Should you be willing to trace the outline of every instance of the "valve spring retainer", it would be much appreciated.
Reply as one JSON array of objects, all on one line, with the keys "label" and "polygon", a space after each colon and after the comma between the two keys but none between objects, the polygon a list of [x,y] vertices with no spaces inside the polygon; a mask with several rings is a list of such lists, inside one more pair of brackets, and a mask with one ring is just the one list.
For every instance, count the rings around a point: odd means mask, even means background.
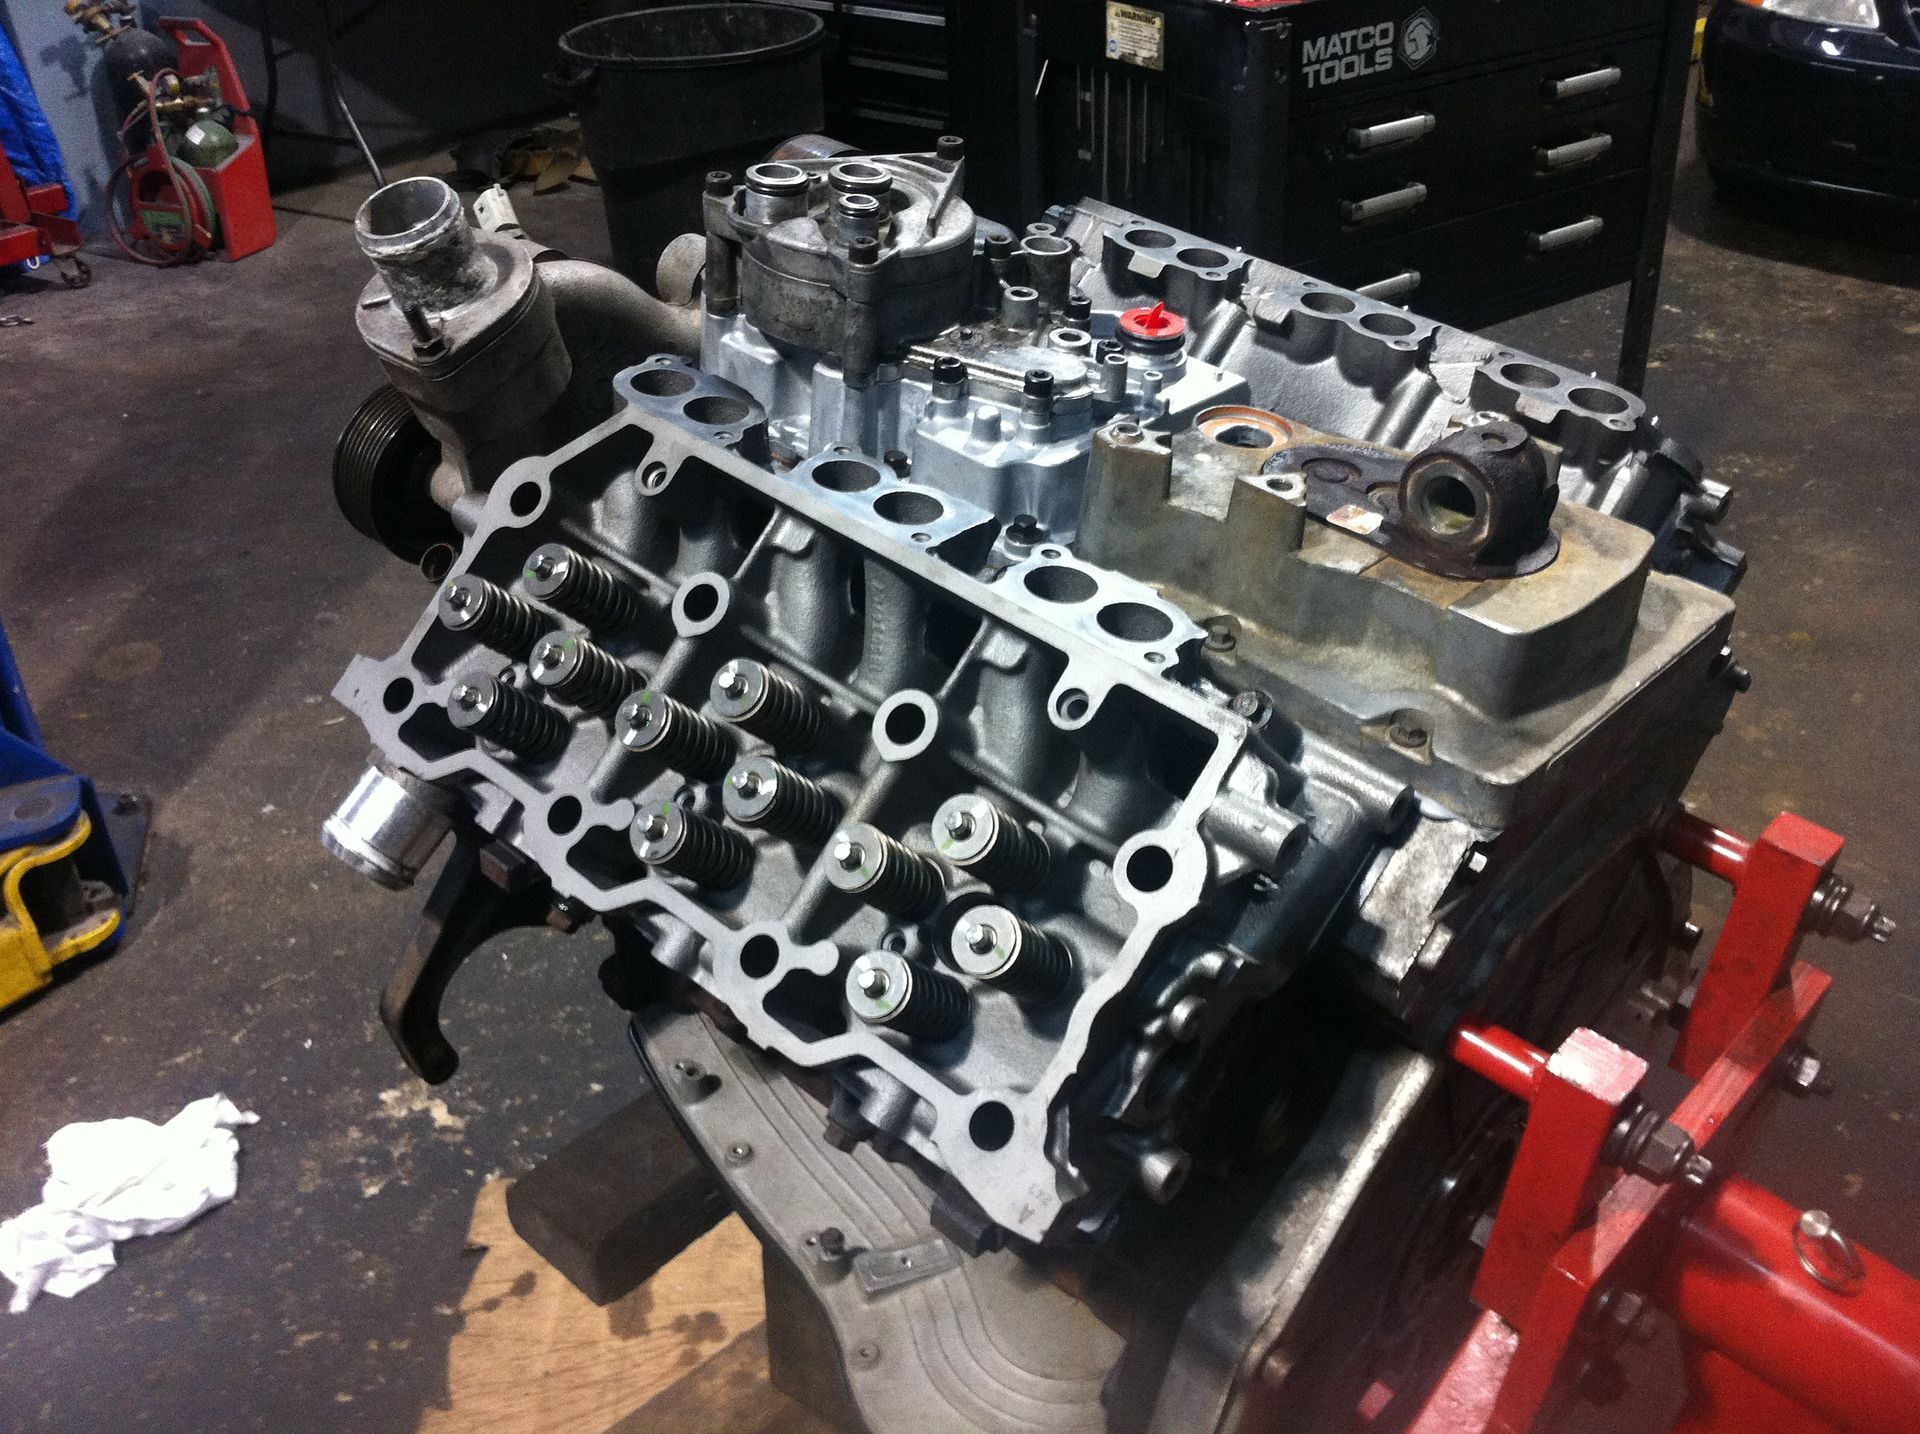
[{"label": "valve spring retainer", "polygon": [[954,927],[949,940],[949,954],[960,971],[1000,988],[1024,1003],[1041,1004],[1063,993],[1072,977],[1072,958],[1064,943],[1001,906],[985,905],[970,908]]},{"label": "valve spring retainer", "polygon": [[906,919],[919,919],[929,914],[945,896],[944,878],[936,863],[909,850],[898,841],[866,823],[852,823],[838,829],[828,846],[826,870],[829,881],[839,890],[861,897],[866,903],[889,914]]},{"label": "valve spring retainer", "polygon": [[743,885],[752,869],[752,849],[737,833],[672,801],[636,817],[629,835],[636,855],[643,861],[704,887],[724,890]]},{"label": "valve spring retainer", "polygon": [[719,780],[734,763],[735,742],[726,729],[666,694],[649,688],[631,695],[620,708],[616,717],[617,738],[629,751],[648,754],[674,770],[700,780]]},{"label": "valve spring retainer", "polygon": [[522,576],[528,593],[578,621],[600,636],[614,636],[632,627],[642,611],[642,598],[628,582],[602,563],[586,557],[565,544],[556,542],[542,545],[529,556]]},{"label": "valve spring retainer", "polygon": [[820,708],[793,682],[758,661],[743,658],[729,661],[716,672],[710,690],[710,705],[719,716],[782,752],[805,752],[817,742],[821,726]]},{"label": "valve spring retainer", "polygon": [[484,578],[468,573],[455,576],[442,585],[436,603],[437,619],[450,630],[466,634],[511,658],[524,659],[539,636],[553,625],[551,619],[534,606]]},{"label": "valve spring retainer", "polygon": [[940,855],[996,891],[1030,892],[1045,881],[1051,854],[1043,838],[1014,819],[988,797],[964,793],[948,799],[936,812],[932,825],[933,842]]},{"label": "valve spring retainer", "polygon": [[841,803],[824,787],[767,756],[753,756],[736,763],[723,782],[722,799],[727,815],[742,826],[763,830],[776,837],[796,844],[815,845],[825,840],[841,817]]},{"label": "valve spring retainer", "polygon": [[453,726],[533,762],[554,756],[566,742],[571,728],[560,714],[537,699],[484,673],[472,673],[456,681],[447,698],[446,709]]},{"label": "valve spring retainer", "polygon": [[849,1005],[862,1022],[899,1031],[916,1040],[939,1042],[958,1034],[967,1023],[971,1005],[964,985],[954,977],[929,966],[915,963],[896,953],[882,949],[861,955],[849,970],[846,989]]},{"label": "valve spring retainer", "polygon": [[564,630],[555,630],[542,637],[534,648],[528,669],[533,681],[557,698],[595,716],[610,716],[635,689],[643,685],[646,677],[591,641]]}]

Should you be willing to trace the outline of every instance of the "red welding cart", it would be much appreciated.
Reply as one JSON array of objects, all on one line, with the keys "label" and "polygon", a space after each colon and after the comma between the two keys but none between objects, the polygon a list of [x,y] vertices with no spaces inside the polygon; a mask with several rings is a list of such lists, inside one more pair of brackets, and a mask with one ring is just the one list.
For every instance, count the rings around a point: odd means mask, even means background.
[{"label": "red welding cart", "polygon": [[[130,150],[109,185],[110,220],[117,240],[133,259],[170,266],[216,251],[231,262],[270,247],[276,236],[259,126],[248,110],[245,91],[226,45],[203,21],[169,17],[158,20],[156,27],[179,47],[178,67],[153,76],[147,85],[147,101],[128,116],[121,133]],[[168,111],[210,103],[231,110],[230,130],[235,146],[215,162],[194,163],[166,122]],[[197,119],[185,127],[184,138],[191,139],[202,124]],[[145,140],[137,149],[130,144],[133,134]]]}]

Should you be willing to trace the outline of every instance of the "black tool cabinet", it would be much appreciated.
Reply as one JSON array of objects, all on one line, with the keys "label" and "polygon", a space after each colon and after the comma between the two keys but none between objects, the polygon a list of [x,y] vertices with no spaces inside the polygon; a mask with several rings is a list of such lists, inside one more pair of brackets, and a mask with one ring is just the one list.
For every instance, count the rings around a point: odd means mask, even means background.
[{"label": "black tool cabinet", "polygon": [[1696,10],[1692,0],[881,0],[797,0],[826,14],[837,41],[829,69],[829,125],[863,147],[917,146],[948,127],[969,139],[969,191],[984,213],[1015,216],[1087,194],[1466,328],[1480,328],[1615,284],[1631,284],[1618,379],[1636,390],[1644,380]]},{"label": "black tool cabinet", "polygon": [[[770,0],[819,15],[828,28],[829,42],[824,62],[828,133],[870,152],[910,152],[931,148],[934,140],[949,131],[952,107],[950,92],[950,11],[963,10],[968,0],[881,0],[871,4],[852,0]],[[1002,68],[1014,62],[1009,40]],[[989,5],[1011,6],[1012,0],[988,0]]]}]

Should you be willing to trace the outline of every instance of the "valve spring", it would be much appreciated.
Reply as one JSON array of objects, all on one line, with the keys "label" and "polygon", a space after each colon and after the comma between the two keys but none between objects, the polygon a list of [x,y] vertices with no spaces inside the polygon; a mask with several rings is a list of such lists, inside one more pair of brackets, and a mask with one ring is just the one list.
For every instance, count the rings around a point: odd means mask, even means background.
[{"label": "valve spring", "polygon": [[958,1034],[968,1021],[971,1004],[964,984],[936,968],[911,962],[894,952],[881,950],[864,954],[855,960],[847,979],[847,998],[852,1009],[863,1022],[896,1030],[916,1040],[939,1042]]},{"label": "valve spring", "polygon": [[951,798],[937,810],[932,826],[933,839],[939,854],[995,890],[1026,892],[1036,889],[1046,878],[1051,854],[1043,838],[1014,819],[987,797],[965,793]]},{"label": "valve spring", "polygon": [[831,833],[841,814],[841,803],[821,785],[766,756],[753,756],[736,763],[725,779],[722,796],[726,813],[740,825],[764,830],[777,838],[798,844],[817,845]]},{"label": "valve spring", "polygon": [[642,607],[641,595],[626,581],[608,567],[558,542],[542,545],[529,556],[523,575],[528,593],[604,636],[626,631],[638,620]]},{"label": "valve spring", "polygon": [[549,618],[534,606],[488,580],[469,573],[452,578],[442,586],[436,603],[439,621],[450,630],[470,634],[484,644],[513,658],[524,658],[542,632],[552,626]]},{"label": "valve spring", "polygon": [[718,670],[711,685],[710,702],[716,714],[781,751],[806,751],[818,740],[821,726],[820,710],[797,684],[753,659],[733,659]]},{"label": "valve spring", "polygon": [[686,775],[703,780],[719,780],[732,765],[735,754],[734,740],[728,730],[664,693],[645,688],[627,699],[616,717],[618,740],[629,750],[653,755],[666,765]]},{"label": "valve spring", "polygon": [[528,760],[541,760],[557,753],[570,736],[569,724],[559,713],[530,696],[481,672],[460,678],[450,692],[445,706],[454,727],[504,748]]},{"label": "valve spring", "polygon": [[543,636],[534,648],[529,667],[531,679],[559,699],[597,717],[613,713],[634,690],[644,684],[646,677],[591,641],[560,629]]},{"label": "valve spring", "polygon": [[1065,989],[1072,976],[1072,958],[1065,944],[1056,936],[1042,931],[1003,906],[985,905],[970,908],[956,924],[949,940],[949,952],[957,968],[1006,992],[1023,1002],[1038,1004],[1053,999]]},{"label": "valve spring", "polygon": [[670,801],[636,818],[629,835],[636,855],[643,861],[702,886],[725,891],[744,884],[752,868],[752,851],[744,839],[724,826]]},{"label": "valve spring", "polygon": [[915,853],[868,823],[855,823],[839,828],[828,851],[827,874],[832,885],[845,892],[862,897],[869,905],[902,919],[918,919],[930,913],[945,897],[944,878],[937,863]]}]

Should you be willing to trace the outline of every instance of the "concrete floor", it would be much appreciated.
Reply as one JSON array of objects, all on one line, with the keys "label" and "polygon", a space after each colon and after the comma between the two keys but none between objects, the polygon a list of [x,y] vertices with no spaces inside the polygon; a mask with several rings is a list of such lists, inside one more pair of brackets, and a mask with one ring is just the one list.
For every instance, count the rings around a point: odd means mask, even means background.
[{"label": "concrete floor", "polygon": [[[139,917],[122,950],[0,1023],[0,1214],[37,1198],[40,1142],[61,1123],[127,1113],[163,1119],[187,1100],[221,1090],[263,1116],[245,1136],[240,1198],[180,1235],[123,1246],[123,1267],[92,1292],[0,1321],[0,1422],[14,1428],[407,1430],[446,1395],[447,1347],[474,1258],[463,1244],[475,1192],[491,1172],[520,1170],[623,1103],[636,1083],[617,1012],[597,991],[595,939],[517,936],[470,964],[449,998],[448,1025],[466,1060],[454,1082],[431,1092],[408,1078],[375,1020],[373,1003],[418,902],[377,891],[322,854],[316,830],[362,766],[363,739],[325,696],[353,651],[387,651],[427,596],[421,581],[349,530],[330,502],[327,459],[342,422],[379,375],[352,332],[351,301],[364,276],[346,224],[363,187],[353,181],[283,199],[277,247],[240,265],[157,273],[102,259],[90,290],[0,289],[0,310],[36,321],[0,332],[9,417],[0,523],[0,603],[52,743],[75,766],[154,798],[156,817]],[[1920,1061],[1913,1056],[1920,879],[1914,857],[1920,783],[1910,741],[1920,717],[1909,644],[1920,626],[1911,427],[1920,380],[1920,268],[1896,225],[1733,212],[1716,203],[1690,153],[1683,160],[1650,400],[1738,494],[1728,533],[1753,554],[1737,635],[1757,680],[1697,778],[1697,807],[1747,832],[1788,806],[1852,836],[1846,867],[1910,923],[1893,948],[1817,950],[1840,978],[1819,1031],[1839,1090],[1829,1100],[1781,1104],[1756,1144],[1748,1170],[1909,1267],[1920,1265]],[[1606,371],[1621,307],[1612,294],[1508,326],[1506,341]],[[516,198],[530,231],[588,258],[605,254],[593,191],[574,189]]]}]

